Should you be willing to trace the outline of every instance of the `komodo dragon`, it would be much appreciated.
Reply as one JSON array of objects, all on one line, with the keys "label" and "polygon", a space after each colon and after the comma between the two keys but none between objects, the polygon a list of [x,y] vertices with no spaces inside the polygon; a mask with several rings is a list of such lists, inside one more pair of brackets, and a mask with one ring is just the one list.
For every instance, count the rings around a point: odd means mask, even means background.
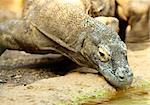
[{"label": "komodo dragon", "polygon": [[68,0],[35,0],[26,17],[22,19],[18,20],[10,20],[6,22],[0,23],[0,55],[7,49],[14,50],[23,50],[29,53],[42,54],[46,54],[50,53],[57,54],[61,54],[66,57],[70,59],[81,66],[91,67],[99,71],[112,86],[120,88],[128,86],[132,83],[133,78],[133,74],[128,64],[126,52],[126,45],[122,42],[117,33],[105,25],[97,21],[88,15],[83,12],[80,8],[72,3]]}]

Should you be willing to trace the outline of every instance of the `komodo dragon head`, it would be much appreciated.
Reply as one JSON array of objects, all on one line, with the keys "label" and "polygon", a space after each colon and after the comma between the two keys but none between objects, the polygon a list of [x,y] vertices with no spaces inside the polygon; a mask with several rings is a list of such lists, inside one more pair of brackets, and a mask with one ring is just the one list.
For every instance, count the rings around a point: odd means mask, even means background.
[{"label": "komodo dragon head", "polygon": [[129,86],[132,82],[133,78],[133,74],[132,71],[129,66],[127,58],[127,49],[125,43],[122,41],[117,33],[106,26],[92,19],[88,19],[84,21],[84,23],[87,22],[91,25],[91,28],[89,28],[93,30],[88,31],[87,35],[88,37],[84,40],[83,47],[81,51],[82,55],[86,57],[90,62],[94,63],[94,66],[97,66],[97,70],[106,78],[106,80],[116,87],[124,87]]}]

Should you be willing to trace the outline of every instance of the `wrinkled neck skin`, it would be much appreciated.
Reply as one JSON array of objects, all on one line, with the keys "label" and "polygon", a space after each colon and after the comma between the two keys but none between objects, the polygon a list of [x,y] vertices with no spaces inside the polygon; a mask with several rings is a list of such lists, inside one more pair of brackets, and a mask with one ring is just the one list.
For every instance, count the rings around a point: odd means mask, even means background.
[{"label": "wrinkled neck skin", "polygon": [[91,61],[88,61],[94,63],[93,67],[97,69],[105,78],[110,84],[117,88],[124,88],[130,86],[133,80],[133,74],[131,69],[129,66],[127,59],[127,51],[126,46],[123,41],[122,42],[118,34],[106,26],[100,23],[95,21],[96,20],[90,20],[89,18],[88,23],[88,24],[95,28],[90,28],[91,30],[87,32],[88,36],[87,39],[85,39],[83,46],[83,47],[81,50],[82,55],[85,56],[86,54],[86,58]]}]

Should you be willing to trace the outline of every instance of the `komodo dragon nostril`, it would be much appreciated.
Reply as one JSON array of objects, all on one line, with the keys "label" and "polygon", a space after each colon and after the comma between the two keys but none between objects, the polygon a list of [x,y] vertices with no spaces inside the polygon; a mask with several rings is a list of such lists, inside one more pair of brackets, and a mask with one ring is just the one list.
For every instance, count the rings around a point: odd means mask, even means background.
[{"label": "komodo dragon nostril", "polygon": [[100,56],[103,56],[104,58],[105,54],[101,52],[100,52],[99,51]]},{"label": "komodo dragon nostril", "polygon": [[124,74],[121,70],[123,69],[121,68],[117,70],[116,70],[115,74],[121,82],[122,81],[125,79],[125,75]]}]

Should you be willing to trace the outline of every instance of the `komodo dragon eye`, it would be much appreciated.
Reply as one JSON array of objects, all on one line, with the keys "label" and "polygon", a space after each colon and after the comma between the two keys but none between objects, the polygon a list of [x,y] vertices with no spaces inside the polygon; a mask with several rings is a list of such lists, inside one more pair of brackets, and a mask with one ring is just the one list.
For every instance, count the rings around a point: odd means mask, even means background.
[{"label": "komodo dragon eye", "polygon": [[99,46],[98,51],[98,53],[97,53],[99,57],[100,61],[104,62],[108,62],[111,58],[111,56],[110,51],[106,48],[102,46]]}]

